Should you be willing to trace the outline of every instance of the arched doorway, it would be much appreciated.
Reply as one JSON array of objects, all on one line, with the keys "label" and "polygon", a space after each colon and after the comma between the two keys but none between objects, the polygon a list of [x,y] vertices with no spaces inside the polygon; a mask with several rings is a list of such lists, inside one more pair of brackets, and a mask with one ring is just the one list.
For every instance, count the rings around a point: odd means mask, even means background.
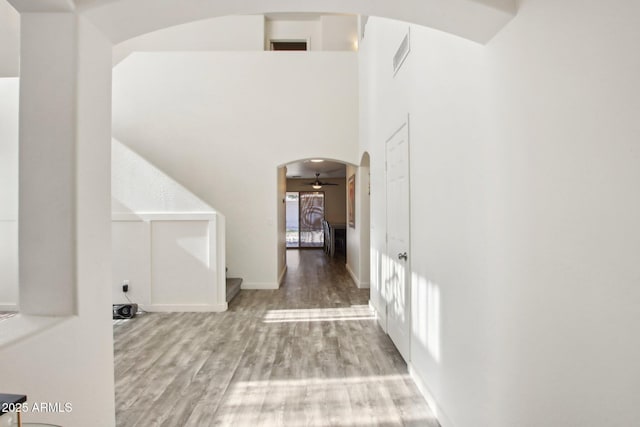
[{"label": "arched doorway", "polygon": [[290,162],[278,168],[278,200],[281,207],[278,211],[278,250],[279,256],[278,269],[281,281],[285,272],[287,250],[312,249],[323,249],[328,257],[344,259],[345,263],[349,260],[348,243],[348,206],[347,185],[348,173],[356,167],[347,162],[327,158],[317,157]]},{"label": "arched doorway", "polygon": [[329,4],[322,0],[307,1],[303,3],[284,0],[272,0],[268,2],[257,0],[238,2],[231,0],[221,0],[213,2],[204,2],[197,0],[172,0],[164,1],[160,4],[151,0],[85,0],[81,8],[81,13],[85,16],[115,44],[133,37],[156,30],[192,21],[218,16],[248,14],[260,14],[270,12],[327,12],[385,17],[431,27],[482,43],[487,42],[516,14],[516,2],[496,0],[471,0],[464,2],[453,2],[449,0],[431,0],[427,4],[419,0],[401,0],[394,2],[380,2],[376,3],[364,0],[346,0]]},{"label": "arched doorway", "polygon": [[[21,148],[40,155],[21,158],[20,172],[30,178],[20,182],[21,209],[20,214],[21,231],[19,243],[26,256],[21,259],[21,270],[30,274],[21,274],[21,303],[27,315],[50,315],[71,317],[66,323],[49,332],[53,336],[31,338],[20,342],[28,354],[44,354],[52,340],[66,349],[55,372],[26,358],[16,366],[15,372],[31,371],[33,386],[46,395],[52,388],[36,378],[46,378],[49,384],[67,383],[74,392],[70,397],[79,403],[73,416],[77,424],[91,424],[98,420],[110,425],[113,417],[113,380],[110,324],[102,317],[103,303],[109,299],[107,283],[109,274],[109,196],[111,45],[139,34],[193,20],[236,13],[255,13],[265,10],[294,11],[289,1],[273,1],[266,5],[258,1],[246,2],[239,6],[233,1],[207,2],[173,0],[157,5],[150,1],[124,0],[108,2],[92,0],[82,2],[78,8],[71,2],[50,2],[35,6],[17,0],[12,3],[22,8],[24,42],[22,46]],[[490,0],[469,1],[455,12],[447,0],[433,0],[433,7],[442,8],[436,15],[420,1],[410,0],[372,7],[369,2],[355,0],[331,6],[319,1],[305,2],[305,8],[312,10],[333,9],[337,12],[360,13],[414,21],[480,41],[487,40],[510,19],[514,10],[493,7],[498,2]],[[83,385],[89,373],[94,374],[90,389]],[[44,206],[56,208],[40,213],[38,207],[44,199]],[[19,384],[19,379],[11,376],[5,380],[10,384]],[[49,242],[42,242],[41,235],[49,236]],[[473,25],[464,16],[474,16]]]}]

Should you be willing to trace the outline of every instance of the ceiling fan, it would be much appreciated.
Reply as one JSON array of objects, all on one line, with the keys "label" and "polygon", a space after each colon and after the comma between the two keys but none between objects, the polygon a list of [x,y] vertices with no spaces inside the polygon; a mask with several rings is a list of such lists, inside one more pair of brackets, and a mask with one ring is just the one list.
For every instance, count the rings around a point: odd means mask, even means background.
[{"label": "ceiling fan", "polygon": [[320,173],[317,173],[315,174],[316,178],[314,182],[307,183],[304,185],[310,185],[315,189],[320,189],[323,187],[321,186],[330,185],[337,185],[339,184],[325,182],[321,182],[319,179],[319,177]]}]

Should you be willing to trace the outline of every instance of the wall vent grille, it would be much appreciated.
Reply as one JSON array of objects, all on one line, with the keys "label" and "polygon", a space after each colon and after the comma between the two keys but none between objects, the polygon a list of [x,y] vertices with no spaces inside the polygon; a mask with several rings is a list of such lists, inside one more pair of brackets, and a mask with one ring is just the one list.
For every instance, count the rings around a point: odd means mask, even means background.
[{"label": "wall vent grille", "polygon": [[393,64],[394,76],[402,66],[410,51],[410,33],[409,28],[406,34],[393,57]]},{"label": "wall vent grille", "polygon": [[271,51],[308,51],[308,45],[307,41],[301,40],[271,40]]}]

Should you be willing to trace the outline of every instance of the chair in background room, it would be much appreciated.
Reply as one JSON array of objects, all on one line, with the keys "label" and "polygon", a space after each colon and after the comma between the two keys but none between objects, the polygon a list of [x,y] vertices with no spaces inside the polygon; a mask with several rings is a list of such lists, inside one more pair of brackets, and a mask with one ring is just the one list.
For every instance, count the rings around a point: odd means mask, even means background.
[{"label": "chair in background room", "polygon": [[322,221],[323,233],[323,237],[324,241],[323,245],[324,253],[329,254],[331,250],[331,236],[329,223],[324,219]]}]

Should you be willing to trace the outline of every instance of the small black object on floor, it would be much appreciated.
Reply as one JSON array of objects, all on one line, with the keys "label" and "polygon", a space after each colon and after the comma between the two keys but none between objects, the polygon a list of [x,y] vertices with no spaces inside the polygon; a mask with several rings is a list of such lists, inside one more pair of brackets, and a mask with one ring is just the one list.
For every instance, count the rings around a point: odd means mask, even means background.
[{"label": "small black object on floor", "polygon": [[125,304],[113,304],[113,319],[130,319],[134,317],[138,311],[138,304],[134,303],[129,303]]}]

